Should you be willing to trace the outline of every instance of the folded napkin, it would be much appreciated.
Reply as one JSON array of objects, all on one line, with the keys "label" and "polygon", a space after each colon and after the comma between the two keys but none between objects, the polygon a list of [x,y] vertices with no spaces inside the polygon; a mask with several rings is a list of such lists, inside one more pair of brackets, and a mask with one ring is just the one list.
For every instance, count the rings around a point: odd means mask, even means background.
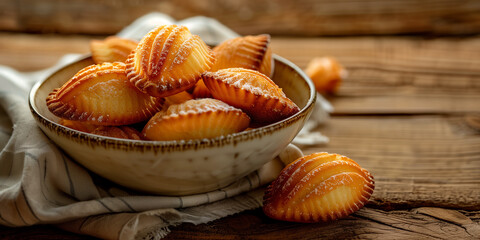
[{"label": "folded napkin", "polygon": [[[48,139],[37,126],[28,108],[27,95],[32,85],[60,67],[77,59],[79,55],[66,55],[55,67],[32,73],[22,73],[0,65],[0,147],[0,212],[0,224],[7,226],[27,226],[37,224],[54,224],[69,231],[93,236],[105,239],[159,239],[167,235],[170,227],[186,222],[197,224],[204,223],[246,210],[261,207],[265,185],[275,179],[284,165],[302,155],[302,150],[291,144],[277,157],[253,173],[224,188],[206,193],[179,197],[150,195],[130,190],[97,176],[72,160]],[[168,16],[158,13],[152,13],[140,18],[120,32],[118,36],[135,39],[139,39],[154,27],[163,24],[177,24],[187,26],[191,32],[198,35],[209,44],[215,44],[238,35],[215,20],[203,17],[196,17],[177,22]],[[320,95],[311,118],[294,142],[302,145],[326,143],[329,139],[312,129],[328,118],[332,106]]]}]

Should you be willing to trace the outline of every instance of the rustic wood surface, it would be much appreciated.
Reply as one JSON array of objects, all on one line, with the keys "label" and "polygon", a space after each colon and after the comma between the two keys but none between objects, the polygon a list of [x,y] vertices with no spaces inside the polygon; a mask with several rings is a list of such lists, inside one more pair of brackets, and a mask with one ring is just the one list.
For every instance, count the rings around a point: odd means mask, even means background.
[{"label": "rustic wood surface", "polygon": [[71,0],[67,1],[49,0],[1,0],[0,5],[0,30],[23,32],[46,32],[104,34],[114,34],[137,18],[152,11],[164,12],[177,20],[199,15],[215,18],[240,34],[268,33],[278,35],[314,36],[341,35],[420,34],[451,35],[477,34],[480,27],[480,2],[475,0],[365,0],[361,1],[343,0],[281,0],[269,1],[247,0],[226,1],[214,0],[174,0],[170,1],[142,0],[131,1],[127,0],[109,1],[87,0]]},{"label": "rustic wood surface", "polygon": [[[356,238],[379,239],[391,238],[400,239],[480,239],[480,37],[427,39],[418,37],[287,38],[274,36],[272,42],[274,52],[294,62],[302,68],[315,56],[335,56],[349,70],[349,77],[343,83],[337,94],[328,97],[335,109],[331,119],[318,129],[330,138],[329,144],[316,146],[301,146],[305,153],[324,151],[339,153],[350,157],[372,172],[376,181],[375,193],[366,207],[345,219],[325,224],[303,224],[282,222],[269,219],[259,209],[248,211],[205,224],[198,225],[184,224],[173,228],[167,239],[278,239],[324,238],[331,239]],[[71,35],[67,36],[11,33],[0,33],[0,64],[26,71],[37,70],[53,65],[64,53],[88,53],[88,42],[97,36]],[[0,237],[7,239],[35,238],[40,239],[83,239],[87,237],[75,235],[49,226],[34,226],[19,228],[0,227]]]}]

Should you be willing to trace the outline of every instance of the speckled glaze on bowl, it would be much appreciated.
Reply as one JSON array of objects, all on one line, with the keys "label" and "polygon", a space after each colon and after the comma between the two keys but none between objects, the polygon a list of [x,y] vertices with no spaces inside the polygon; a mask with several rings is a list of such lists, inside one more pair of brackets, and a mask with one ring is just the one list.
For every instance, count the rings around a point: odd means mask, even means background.
[{"label": "speckled glaze on bowl", "polygon": [[43,81],[37,83],[32,89],[29,96],[29,103],[31,111],[38,125],[46,135],[76,161],[95,173],[121,185],[138,190],[156,194],[171,195],[183,195],[200,193],[215,190],[226,186],[256,170],[280,153],[292,140],[300,130],[313,110],[316,94],[313,84],[300,69],[286,59],[274,55],[275,69],[272,79],[281,87],[288,97],[298,105],[301,110],[296,114],[279,122],[251,130],[211,139],[180,141],[148,141],[128,140],[105,137],[81,132],[60,125],[57,118],[47,108],[45,99],[53,89],[61,86],[73,76],[79,70],[93,63],[91,57],[87,56],[58,70]]}]

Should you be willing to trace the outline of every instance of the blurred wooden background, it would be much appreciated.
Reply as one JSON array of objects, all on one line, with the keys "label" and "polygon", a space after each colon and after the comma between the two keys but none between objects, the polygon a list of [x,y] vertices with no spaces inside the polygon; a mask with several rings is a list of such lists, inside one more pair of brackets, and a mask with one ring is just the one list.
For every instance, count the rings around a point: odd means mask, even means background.
[{"label": "blurred wooden background", "polygon": [[298,0],[294,1],[284,0],[238,0],[234,1],[214,0],[176,0],[170,1],[156,0],[10,0],[0,0],[0,31],[43,33],[97,34],[105,35],[114,34],[137,18],[149,12],[156,11],[165,13],[178,20],[199,15],[215,18],[242,35],[264,33],[287,36],[326,36],[404,34],[459,35],[477,34],[480,30],[480,0],[366,0],[361,1],[349,0]]}]

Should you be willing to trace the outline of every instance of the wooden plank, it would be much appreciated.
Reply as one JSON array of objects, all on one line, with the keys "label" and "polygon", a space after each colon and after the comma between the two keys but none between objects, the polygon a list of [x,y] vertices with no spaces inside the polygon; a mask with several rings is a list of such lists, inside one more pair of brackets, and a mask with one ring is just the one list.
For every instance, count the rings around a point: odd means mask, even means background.
[{"label": "wooden plank", "polygon": [[70,53],[89,53],[89,42],[93,37],[77,36],[40,35],[24,34],[18,34],[0,33],[0,65],[4,65],[12,67],[20,71],[32,71],[39,70],[53,66],[63,55]]},{"label": "wooden plank", "polygon": [[420,114],[451,113],[458,113],[460,114],[479,111],[480,107],[480,91],[477,91],[478,93],[467,94],[459,96],[458,94],[428,94],[405,96],[390,96],[386,95],[376,96],[351,97],[335,98],[329,98],[335,107],[335,113],[340,114]]},{"label": "wooden plank", "polygon": [[407,34],[431,34],[454,35],[477,34],[480,28],[480,5],[478,1],[460,0],[426,0],[422,1],[404,0],[383,1],[377,0],[354,1],[348,0],[337,1],[327,0],[306,0],[290,1],[286,0],[268,1],[242,0],[233,2],[229,1],[205,0],[206,1],[188,0],[158,1],[154,0],[132,1],[125,0],[115,1],[75,0],[68,1],[38,0],[5,0],[0,2],[0,30],[31,32],[84,33],[89,34],[114,34],[137,18],[152,11],[163,12],[178,20],[194,16],[202,15],[215,18],[241,34],[251,34],[268,33],[277,35],[304,36]]},{"label": "wooden plank", "polygon": [[305,154],[321,151],[343,154],[355,160],[363,167],[369,170],[375,178],[376,185],[371,204],[377,208],[388,209],[398,209],[425,206],[432,206],[461,209],[480,210],[480,144],[479,131],[469,126],[464,117],[460,116],[445,116],[439,115],[421,116],[362,116],[335,116],[318,130],[330,138],[330,142],[324,146],[304,147]]},{"label": "wooden plank", "polygon": [[[312,58],[320,56],[332,56],[336,58],[351,71],[357,72],[357,81],[365,80],[366,76],[371,76],[375,74],[368,74],[369,70],[381,69],[376,73],[399,71],[406,68],[412,75],[428,73],[437,73],[442,76],[457,75],[464,78],[478,75],[480,64],[478,57],[480,53],[480,37],[473,37],[464,39],[446,38],[434,40],[406,37],[383,37],[375,38],[359,37],[337,38],[286,38],[274,36],[272,42],[273,52],[290,60],[302,68],[305,68],[307,64]],[[39,56],[50,53],[58,55],[69,53],[88,53],[88,43],[92,38],[99,39],[105,36],[63,35],[10,34],[0,32],[0,48],[2,55],[7,54],[12,57],[20,58],[28,55]],[[7,57],[1,58],[0,64],[8,65],[22,70],[28,68],[20,64],[16,65],[7,61]],[[32,68],[39,68],[46,64],[39,61]],[[441,80],[445,86],[448,82],[455,84],[453,80],[449,82],[447,77]],[[401,85],[402,81],[395,79],[392,84]],[[372,84],[377,83],[383,78],[377,77]],[[424,81],[414,85],[422,86],[427,85]],[[463,81],[473,81],[470,79],[464,79]],[[430,81],[435,81],[440,78],[435,78]],[[473,83],[478,85],[478,80]]]},{"label": "wooden plank", "polygon": [[[335,107],[337,114],[407,114],[464,113],[480,111],[480,61],[477,56],[480,52],[480,38],[470,38],[466,40],[450,39],[432,41],[414,38],[319,38],[309,39],[273,38],[272,45],[274,51],[304,68],[313,57],[329,55],[336,57],[349,70],[349,77],[345,80],[336,96],[330,98]],[[85,53],[89,52],[88,43],[93,37],[63,36],[54,35],[46,36],[18,34],[2,34],[0,38],[0,64],[5,64],[21,70],[35,70],[51,66],[65,53]]]},{"label": "wooden plank", "polygon": [[260,209],[245,212],[240,215],[235,215],[207,224],[203,224],[195,226],[191,224],[185,224],[172,228],[172,232],[164,239],[284,239],[411,239],[476,239],[480,237],[479,212],[470,212],[450,210],[438,208],[423,208],[385,212],[385,211],[368,208],[364,208],[345,219],[327,223],[308,224],[283,222],[270,219],[263,214]]},{"label": "wooden plank", "polygon": [[423,70],[421,66],[428,66],[427,70],[433,68],[433,71],[449,69],[468,70],[475,69],[478,65],[480,61],[477,56],[480,49],[480,38],[476,37],[464,38],[444,38],[430,39],[422,37],[413,37],[350,37],[310,38],[295,38],[275,37],[271,44],[275,53],[287,57],[301,67],[305,67],[311,57],[329,55],[337,58],[347,65],[358,65],[362,63],[372,68],[377,68],[381,66],[398,65]]},{"label": "wooden plank", "polygon": [[0,225],[0,239],[7,240],[29,239],[44,240],[91,240],[98,239],[89,236],[76,234],[62,230],[52,225],[36,225],[27,227],[23,227],[11,228]]},{"label": "wooden plank", "polygon": [[289,59],[304,69],[309,61],[315,57],[324,56],[332,56],[338,59],[346,68],[349,73],[348,78],[344,80],[337,94],[329,98],[335,107],[335,114],[407,114],[464,113],[480,111],[480,59],[476,56],[480,55],[480,38],[470,38],[466,40],[454,39],[447,39],[431,40],[416,38],[387,38],[319,38],[305,39],[274,38],[272,45],[274,52]]}]

